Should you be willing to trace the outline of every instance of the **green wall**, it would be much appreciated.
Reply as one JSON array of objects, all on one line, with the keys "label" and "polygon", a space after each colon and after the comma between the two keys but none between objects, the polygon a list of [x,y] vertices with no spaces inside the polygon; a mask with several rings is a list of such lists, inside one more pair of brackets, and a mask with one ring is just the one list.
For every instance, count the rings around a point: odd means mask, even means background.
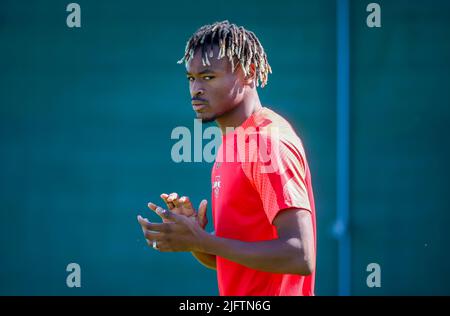
[{"label": "green wall", "polygon": [[[71,29],[66,26],[66,1],[9,1],[0,4],[0,271],[0,295],[218,295],[215,272],[202,267],[187,253],[158,253],[147,247],[135,217],[139,213],[158,219],[145,208],[148,201],[158,201],[160,193],[176,191],[191,196],[197,206],[202,198],[210,199],[210,163],[172,163],[170,152],[175,141],[170,139],[172,128],[183,125],[193,129],[193,116],[183,67],[175,63],[182,56],[187,38],[201,25],[227,19],[254,31],[266,48],[273,71],[268,86],[260,91],[262,101],[289,119],[304,140],[313,177],[318,225],[317,295],[337,295],[337,243],[332,234],[336,204],[336,4],[333,0],[272,2],[266,1],[168,1],[155,4],[145,1],[78,1],[81,7],[81,29]],[[449,130],[450,6],[447,1],[379,1],[382,8],[382,28],[370,29],[365,25],[367,1],[351,1],[350,23],[351,27],[351,174],[352,294],[370,295],[389,294],[450,294],[447,245],[450,240],[446,227],[450,217],[446,163],[449,159]],[[366,266],[372,262],[380,263],[382,271],[382,287],[375,289],[366,287]],[[82,287],[77,289],[66,287],[66,266],[71,262],[80,263]]]}]

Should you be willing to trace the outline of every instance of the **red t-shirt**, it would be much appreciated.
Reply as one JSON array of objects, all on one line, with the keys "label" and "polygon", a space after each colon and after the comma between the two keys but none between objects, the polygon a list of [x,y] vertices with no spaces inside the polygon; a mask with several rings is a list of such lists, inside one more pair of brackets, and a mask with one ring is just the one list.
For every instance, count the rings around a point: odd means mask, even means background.
[{"label": "red t-shirt", "polygon": [[[314,200],[310,172],[301,141],[287,121],[271,110],[264,107],[246,120],[240,127],[224,135],[212,171],[212,197],[213,219],[216,236],[249,242],[277,239],[277,233],[273,220],[280,211],[290,208],[304,209],[311,212],[314,231],[314,241],[316,245],[316,226]],[[217,275],[220,295],[249,296],[268,295],[266,296],[314,295],[314,286],[315,272],[308,276],[264,272],[252,269],[221,257],[217,256]]]}]

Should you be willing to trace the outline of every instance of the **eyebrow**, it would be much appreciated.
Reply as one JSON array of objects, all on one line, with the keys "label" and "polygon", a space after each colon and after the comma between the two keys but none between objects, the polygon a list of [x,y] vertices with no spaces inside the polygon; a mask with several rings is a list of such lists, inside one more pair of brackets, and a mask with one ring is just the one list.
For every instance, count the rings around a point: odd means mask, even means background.
[{"label": "eyebrow", "polygon": [[[208,69],[205,69],[198,73],[200,75],[208,73],[213,73],[217,72],[211,69],[207,68]],[[190,72],[186,72],[186,75],[191,75],[191,73]]]}]

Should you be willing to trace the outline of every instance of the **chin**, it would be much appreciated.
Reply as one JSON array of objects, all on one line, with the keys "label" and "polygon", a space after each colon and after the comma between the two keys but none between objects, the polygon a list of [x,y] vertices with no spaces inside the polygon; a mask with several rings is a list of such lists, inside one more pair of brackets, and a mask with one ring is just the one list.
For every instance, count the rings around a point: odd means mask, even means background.
[{"label": "chin", "polygon": [[203,124],[212,122],[216,120],[216,117],[215,116],[211,116],[203,115],[199,113],[198,113],[196,118],[201,120]]},{"label": "chin", "polygon": [[213,117],[211,118],[201,118],[203,124],[208,123],[215,121],[215,118]]}]

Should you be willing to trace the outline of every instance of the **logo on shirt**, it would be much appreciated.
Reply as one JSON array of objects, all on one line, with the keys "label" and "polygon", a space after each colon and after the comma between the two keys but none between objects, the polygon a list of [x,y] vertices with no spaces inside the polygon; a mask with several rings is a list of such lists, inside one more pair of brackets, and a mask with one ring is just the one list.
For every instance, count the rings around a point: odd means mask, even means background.
[{"label": "logo on shirt", "polygon": [[212,187],[214,194],[216,198],[218,197],[220,189],[220,176],[215,176],[214,182],[213,183],[213,187]]}]

